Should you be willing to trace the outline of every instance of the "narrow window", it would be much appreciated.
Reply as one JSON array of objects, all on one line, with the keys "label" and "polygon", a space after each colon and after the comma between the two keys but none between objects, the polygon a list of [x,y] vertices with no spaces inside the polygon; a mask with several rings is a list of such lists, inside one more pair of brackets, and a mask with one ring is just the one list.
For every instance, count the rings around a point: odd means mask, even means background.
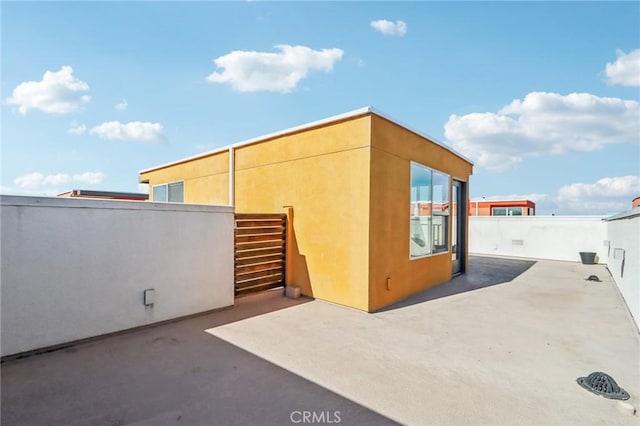
[{"label": "narrow window", "polygon": [[448,175],[434,171],[432,173],[432,188],[433,197],[432,220],[432,232],[433,238],[432,242],[433,252],[436,253],[448,251],[449,221],[450,208],[449,199],[449,190],[450,184]]},{"label": "narrow window", "polygon": [[522,216],[523,212],[522,211],[522,207],[513,207],[508,209],[508,215],[511,216]]},{"label": "narrow window", "polygon": [[184,182],[176,182],[168,184],[168,202],[184,203]]},{"label": "narrow window", "polygon": [[153,201],[160,202],[166,202],[167,200],[167,185],[158,185],[153,187]]}]

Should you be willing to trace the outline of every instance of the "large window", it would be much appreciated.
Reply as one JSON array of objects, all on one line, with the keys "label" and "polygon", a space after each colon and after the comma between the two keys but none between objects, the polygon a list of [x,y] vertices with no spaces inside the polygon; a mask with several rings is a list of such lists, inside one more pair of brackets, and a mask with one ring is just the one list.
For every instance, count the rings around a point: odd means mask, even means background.
[{"label": "large window", "polygon": [[410,254],[412,258],[448,251],[450,205],[449,201],[450,187],[450,180],[448,175],[433,170],[417,163],[411,163],[410,249]]},{"label": "large window", "polygon": [[158,185],[153,186],[153,201],[160,202],[167,202],[184,203],[184,181],[179,182],[174,182],[166,184]]}]

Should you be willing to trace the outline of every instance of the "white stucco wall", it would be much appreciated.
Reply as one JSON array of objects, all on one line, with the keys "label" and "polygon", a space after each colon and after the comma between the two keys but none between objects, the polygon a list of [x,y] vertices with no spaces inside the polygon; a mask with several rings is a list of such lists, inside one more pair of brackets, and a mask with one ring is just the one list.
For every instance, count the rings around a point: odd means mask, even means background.
[{"label": "white stucco wall", "polygon": [[627,214],[617,215],[615,219],[606,221],[609,244],[607,266],[623,297],[638,327],[640,327],[640,208],[637,208]]},{"label": "white stucco wall", "polygon": [[477,217],[472,216],[469,219],[469,252],[477,254],[499,255],[570,261],[581,261],[579,252],[596,252],[598,263],[605,263],[607,259],[606,234],[606,224],[601,217],[570,216]]},{"label": "white stucco wall", "polygon": [[[139,326],[232,305],[234,301],[233,284],[233,236],[234,216],[232,207],[37,197],[1,196],[1,275],[1,355],[8,355]],[[144,307],[142,290],[154,288],[156,299],[154,307]]]}]

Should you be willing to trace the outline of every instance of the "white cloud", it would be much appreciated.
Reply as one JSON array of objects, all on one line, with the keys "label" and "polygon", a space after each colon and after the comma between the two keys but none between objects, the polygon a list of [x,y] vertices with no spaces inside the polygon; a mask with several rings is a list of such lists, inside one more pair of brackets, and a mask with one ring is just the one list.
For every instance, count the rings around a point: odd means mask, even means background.
[{"label": "white cloud", "polygon": [[561,187],[558,192],[558,196],[560,200],[575,200],[585,198],[617,198],[624,197],[630,199],[640,194],[640,180],[638,176],[623,176],[621,177],[606,177],[601,179],[594,183],[575,183]]},{"label": "white cloud", "polygon": [[61,190],[54,188],[29,189],[14,187],[0,186],[0,194],[12,195],[33,196],[54,196],[62,192]]},{"label": "white cloud", "polygon": [[102,183],[107,175],[101,172],[87,172],[72,175],[64,173],[60,173],[47,175],[37,172],[22,175],[15,178],[13,182],[18,187],[24,189],[30,189],[51,186],[67,185],[74,183],[83,183],[93,185]]},{"label": "white cloud", "polygon": [[90,89],[87,83],[73,76],[73,70],[71,66],[65,65],[58,72],[46,71],[40,81],[30,81],[24,82],[15,87],[13,91],[12,96],[6,99],[6,103],[18,106],[18,110],[21,114],[25,115],[29,109],[38,109],[48,113],[57,114],[66,114],[75,112],[84,104],[90,100],[90,96],[83,94]]},{"label": "white cloud", "polygon": [[101,184],[106,176],[103,172],[83,172],[85,173],[77,174],[73,175],[73,182],[80,182],[94,185],[95,184]]},{"label": "white cloud", "polygon": [[370,26],[377,31],[385,35],[394,36],[402,36],[406,35],[407,29],[407,24],[404,22],[399,20],[395,22],[383,19],[381,20],[371,21]]},{"label": "white cloud", "polygon": [[67,133],[72,134],[81,135],[85,133],[87,129],[86,125],[82,124],[78,124],[76,121],[72,121],[68,130],[67,129]]},{"label": "white cloud", "polygon": [[309,72],[314,71],[331,72],[335,62],[341,59],[344,52],[337,48],[317,50],[304,46],[276,45],[277,53],[249,51],[233,51],[214,60],[215,64],[219,70],[209,75],[206,80],[213,83],[230,84],[234,90],[241,92],[248,92],[265,91],[287,93],[295,89],[300,81],[306,78]]},{"label": "white cloud", "polygon": [[518,200],[527,199],[536,202],[536,214],[579,215],[607,215],[625,211],[631,209],[631,200],[640,194],[640,178],[636,176],[622,176],[620,177],[605,177],[593,183],[573,183],[560,187],[556,194],[546,194],[542,193],[495,196],[486,197],[487,200]]},{"label": "white cloud", "polygon": [[637,176],[623,176],[619,177],[606,177],[599,180],[594,183],[573,183],[562,187],[558,190],[557,197],[558,205],[562,207],[564,211],[580,214],[590,214],[615,213],[625,211],[631,209],[631,200],[640,194],[640,178]]},{"label": "white cloud", "polygon": [[22,188],[33,188],[42,185],[45,178],[44,174],[38,173],[28,173],[30,174],[21,175],[14,179],[14,184]]},{"label": "white cloud", "polygon": [[123,99],[123,101],[115,105],[115,109],[121,111],[126,110],[128,106],[128,103],[126,99]]},{"label": "white cloud", "polygon": [[555,93],[531,92],[522,100],[517,99],[497,112],[473,113],[461,116],[451,115],[445,125],[445,135],[450,144],[458,151],[475,161],[476,165],[495,171],[505,171],[513,168],[527,157],[536,156],[561,154],[578,151],[592,151],[600,149],[609,144],[622,143],[638,143],[640,139],[639,105],[637,101],[600,97],[586,93],[573,93],[565,96]]},{"label": "white cloud", "polygon": [[138,121],[126,123],[122,123],[118,121],[112,121],[106,122],[92,128],[88,133],[97,135],[103,139],[118,140],[128,140],[144,142],[159,142],[165,140],[163,127],[160,123],[142,122]]},{"label": "white cloud", "polygon": [[73,177],[70,175],[62,173],[44,176],[42,182],[38,185],[51,185],[56,186],[73,182]]},{"label": "white cloud", "polygon": [[606,64],[605,73],[607,77],[607,82],[614,85],[633,86],[640,86],[640,49],[636,49],[628,53],[628,54],[620,50],[617,51],[617,58],[615,62]]}]

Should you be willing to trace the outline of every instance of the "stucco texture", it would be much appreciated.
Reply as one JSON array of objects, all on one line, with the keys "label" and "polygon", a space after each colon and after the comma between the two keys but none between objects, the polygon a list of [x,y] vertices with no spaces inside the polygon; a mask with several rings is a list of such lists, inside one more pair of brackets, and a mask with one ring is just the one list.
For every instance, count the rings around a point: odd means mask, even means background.
[{"label": "stucco texture", "polygon": [[409,214],[411,178],[409,173],[412,160],[431,168],[448,174],[451,178],[467,182],[472,170],[471,164],[442,147],[388,120],[374,115],[372,119],[371,162],[371,201],[369,231],[369,295],[370,299],[369,310],[375,310],[450,279],[452,275],[451,251],[416,259],[410,259],[409,246]]},{"label": "stucco texture", "polygon": [[[415,161],[448,174],[453,178],[467,182],[472,168],[470,163],[443,147],[371,111],[315,126],[308,127],[234,148],[234,202],[237,213],[283,213],[291,206],[288,269],[288,283],[300,286],[302,294],[368,311],[373,311],[416,292],[445,281],[451,277],[451,252],[409,261],[410,163]],[[185,179],[185,203],[228,203],[229,151],[222,151],[204,157],[176,163],[141,173],[140,179],[153,185]]]}]

